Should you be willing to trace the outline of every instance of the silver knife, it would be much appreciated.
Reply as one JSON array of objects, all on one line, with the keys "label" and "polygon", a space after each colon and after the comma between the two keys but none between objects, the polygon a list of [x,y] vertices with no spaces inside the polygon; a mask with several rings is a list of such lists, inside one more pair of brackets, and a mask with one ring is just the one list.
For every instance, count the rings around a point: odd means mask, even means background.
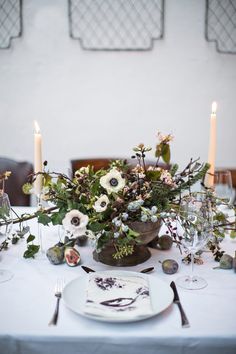
[{"label": "silver knife", "polygon": [[[86,266],[83,266],[82,264],[81,268],[87,273],[95,272],[96,271]],[[140,271],[140,273],[148,273],[154,270],[154,267],[149,267],[151,268],[147,268]]]},{"label": "silver knife", "polygon": [[82,264],[81,268],[87,273],[95,272],[96,271],[86,266],[83,266]]},{"label": "silver knife", "polygon": [[181,315],[182,327],[186,328],[190,327],[190,324],[186,315],[181,304],[177,290],[176,286],[173,280],[170,285],[170,286],[172,289],[174,294],[174,298],[173,302],[178,305],[179,309]]}]

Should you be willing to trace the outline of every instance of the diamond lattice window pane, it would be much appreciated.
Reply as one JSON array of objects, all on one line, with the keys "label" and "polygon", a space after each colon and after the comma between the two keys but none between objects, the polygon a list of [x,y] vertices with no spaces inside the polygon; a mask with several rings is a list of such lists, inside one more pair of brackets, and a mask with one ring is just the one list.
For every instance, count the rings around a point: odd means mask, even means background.
[{"label": "diamond lattice window pane", "polygon": [[81,43],[82,48],[90,50],[147,50],[152,48],[152,43],[154,39],[162,38],[163,32],[164,0],[69,0],[69,8],[70,30],[72,38],[79,39]]},{"label": "diamond lattice window pane", "polygon": [[21,12],[22,4],[21,0],[0,0],[0,49],[10,48],[11,39],[20,36],[21,32]]},{"label": "diamond lattice window pane", "polygon": [[209,41],[215,41],[217,51],[224,53],[229,53],[236,54],[236,0],[206,0],[206,39]]}]

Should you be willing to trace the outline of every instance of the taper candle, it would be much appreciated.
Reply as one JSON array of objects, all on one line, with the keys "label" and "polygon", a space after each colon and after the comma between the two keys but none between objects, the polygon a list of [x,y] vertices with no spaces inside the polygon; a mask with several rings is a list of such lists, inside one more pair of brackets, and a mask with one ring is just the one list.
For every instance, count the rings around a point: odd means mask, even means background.
[{"label": "taper candle", "polygon": [[[34,171],[35,173],[42,172],[43,168],[42,159],[42,137],[40,131],[39,125],[38,125],[37,121],[34,121],[34,128],[35,126],[34,135]],[[42,176],[40,175],[38,175],[34,183],[34,193],[39,196],[41,194],[42,188]]]},{"label": "taper candle", "polygon": [[217,103],[213,101],[212,106],[212,110],[210,120],[210,133],[209,144],[208,161],[209,165],[210,163],[210,168],[209,168],[206,181],[206,186],[211,189],[214,185],[214,176],[215,168],[216,148],[216,117]]}]

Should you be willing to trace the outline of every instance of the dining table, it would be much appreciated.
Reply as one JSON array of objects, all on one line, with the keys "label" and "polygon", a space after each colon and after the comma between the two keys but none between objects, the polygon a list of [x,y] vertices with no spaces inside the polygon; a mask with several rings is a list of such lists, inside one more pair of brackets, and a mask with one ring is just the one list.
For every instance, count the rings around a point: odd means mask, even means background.
[{"label": "dining table", "polygon": [[[27,246],[26,240],[27,236],[14,244],[9,244],[9,249],[0,251],[0,269],[7,269],[13,273],[13,277],[8,281],[0,283],[0,354],[87,354],[91,353],[102,354],[220,354],[236,354],[236,272],[232,269],[219,269],[211,252],[204,250],[201,257],[204,264],[194,264],[194,272],[204,278],[208,284],[205,288],[198,290],[187,290],[177,287],[181,302],[190,323],[188,328],[182,328],[179,307],[173,302],[164,310],[156,315],[139,321],[119,322],[99,321],[77,313],[71,310],[62,298],[60,305],[59,318],[56,326],[48,326],[55,308],[56,300],[54,293],[55,284],[58,278],[64,278],[66,285],[78,277],[88,277],[80,265],[87,266],[97,271],[112,270],[116,268],[98,262],[93,259],[92,246],[89,242],[79,248],[81,260],[78,266],[70,267],[65,263],[57,265],[51,264],[47,258],[45,252],[59,241],[61,234],[58,226],[42,226],[40,231],[42,235],[42,250],[33,258],[25,259],[23,255]],[[154,267],[154,271],[148,275],[150,282],[158,278],[168,285],[179,277],[190,272],[191,266],[183,262],[184,255],[174,243],[170,250],[162,250],[151,247],[151,257],[145,262],[136,266],[120,268],[124,270],[139,272],[142,268]],[[161,262],[167,259],[174,259],[179,263],[179,270],[174,274],[164,274]],[[231,239],[227,233],[220,247],[227,253],[234,257],[236,247],[236,239]],[[39,231],[36,218],[26,222],[30,227],[30,232],[36,236],[36,244]],[[16,214],[31,213],[35,211],[35,207],[15,207]],[[13,228],[17,230],[20,225],[14,224]],[[158,290],[153,296],[158,298],[159,294]],[[74,297],[80,297],[81,293],[75,293]],[[4,240],[4,236],[0,236],[0,243]]]}]

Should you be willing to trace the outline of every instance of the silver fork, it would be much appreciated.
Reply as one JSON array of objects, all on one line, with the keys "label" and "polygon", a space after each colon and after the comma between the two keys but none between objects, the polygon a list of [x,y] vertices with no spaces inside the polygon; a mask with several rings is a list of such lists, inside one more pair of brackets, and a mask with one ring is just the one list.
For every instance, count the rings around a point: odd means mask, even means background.
[{"label": "silver fork", "polygon": [[50,321],[48,325],[50,326],[53,325],[57,325],[58,318],[59,312],[60,298],[61,300],[62,291],[65,284],[65,282],[64,278],[59,278],[61,279],[57,279],[55,287],[55,291],[54,292],[55,296],[57,299],[55,310],[51,320]]}]

